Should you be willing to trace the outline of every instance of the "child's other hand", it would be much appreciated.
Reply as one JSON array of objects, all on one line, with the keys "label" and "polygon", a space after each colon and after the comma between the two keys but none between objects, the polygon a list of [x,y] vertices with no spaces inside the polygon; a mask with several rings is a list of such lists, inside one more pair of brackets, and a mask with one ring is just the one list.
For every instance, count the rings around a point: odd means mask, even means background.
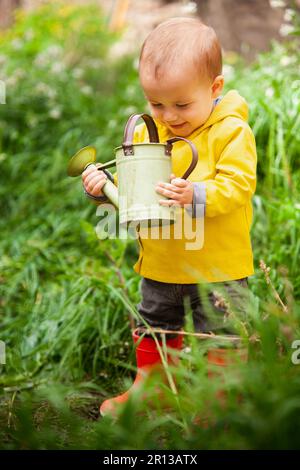
[{"label": "child's other hand", "polygon": [[90,194],[94,196],[104,196],[102,189],[107,180],[107,175],[102,171],[97,169],[97,165],[91,164],[87,168],[82,174],[82,180],[85,190]]},{"label": "child's other hand", "polygon": [[173,173],[170,177],[171,181],[172,182],[168,183],[159,182],[156,187],[156,192],[165,196],[170,199],[166,200],[160,200],[159,203],[164,206],[175,206],[184,207],[185,205],[192,204],[193,200],[193,192],[194,190],[192,182],[186,180],[181,178],[177,178]]}]

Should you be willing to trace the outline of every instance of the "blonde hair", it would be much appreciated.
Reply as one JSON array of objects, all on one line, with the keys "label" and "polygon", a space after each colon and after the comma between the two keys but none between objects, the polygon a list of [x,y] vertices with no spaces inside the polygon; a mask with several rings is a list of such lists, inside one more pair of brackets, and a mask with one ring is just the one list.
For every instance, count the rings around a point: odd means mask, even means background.
[{"label": "blonde hair", "polygon": [[204,24],[198,19],[181,17],[183,18],[173,18],[162,23],[155,28],[148,36],[144,42],[141,51],[139,63],[140,74],[145,67],[153,72],[155,78],[159,78],[168,68],[172,71],[176,68],[188,65],[192,65],[196,67],[200,77],[206,76],[212,81],[222,73],[222,56],[221,47],[215,32],[212,28]]}]

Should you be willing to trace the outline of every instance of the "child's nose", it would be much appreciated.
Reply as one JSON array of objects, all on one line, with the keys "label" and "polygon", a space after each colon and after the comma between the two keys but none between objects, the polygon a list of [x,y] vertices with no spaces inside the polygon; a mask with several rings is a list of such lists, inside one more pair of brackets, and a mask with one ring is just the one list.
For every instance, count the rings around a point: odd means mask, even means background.
[{"label": "child's nose", "polygon": [[163,119],[167,122],[172,122],[176,121],[177,117],[176,113],[172,110],[170,109],[166,109],[164,112]]}]

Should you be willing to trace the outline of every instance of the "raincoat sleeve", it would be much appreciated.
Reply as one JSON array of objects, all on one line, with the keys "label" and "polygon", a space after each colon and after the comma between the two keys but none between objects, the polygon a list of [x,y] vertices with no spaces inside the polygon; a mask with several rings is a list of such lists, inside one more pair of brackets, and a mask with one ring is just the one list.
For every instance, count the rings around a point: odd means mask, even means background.
[{"label": "raincoat sleeve", "polygon": [[255,140],[253,133],[247,123],[239,121],[235,125],[231,125],[229,129],[227,128],[226,144],[222,150],[216,164],[216,175],[214,179],[203,180],[202,184],[205,191],[205,200],[200,202],[205,202],[205,217],[213,217],[229,213],[247,204],[250,200],[256,189],[256,170],[257,160]]}]

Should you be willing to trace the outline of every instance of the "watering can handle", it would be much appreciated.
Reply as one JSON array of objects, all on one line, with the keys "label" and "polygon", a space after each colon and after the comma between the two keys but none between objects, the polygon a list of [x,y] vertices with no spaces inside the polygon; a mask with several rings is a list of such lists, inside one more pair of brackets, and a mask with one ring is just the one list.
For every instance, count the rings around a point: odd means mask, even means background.
[{"label": "watering can handle", "polygon": [[137,121],[141,118],[143,119],[147,127],[150,143],[159,143],[159,138],[157,128],[155,123],[153,119],[150,115],[146,114],[132,114],[129,118],[125,127],[124,133],[123,144],[122,146],[124,150],[125,155],[134,155],[133,144],[134,132]]},{"label": "watering can handle", "polygon": [[182,179],[186,179],[189,176],[196,166],[198,162],[198,152],[196,147],[193,142],[190,141],[182,137],[173,137],[175,138],[168,139],[166,142],[169,147],[169,154],[171,154],[172,144],[178,141],[183,141],[187,143],[190,147],[192,152],[192,161],[189,167],[186,171],[182,177]]}]

